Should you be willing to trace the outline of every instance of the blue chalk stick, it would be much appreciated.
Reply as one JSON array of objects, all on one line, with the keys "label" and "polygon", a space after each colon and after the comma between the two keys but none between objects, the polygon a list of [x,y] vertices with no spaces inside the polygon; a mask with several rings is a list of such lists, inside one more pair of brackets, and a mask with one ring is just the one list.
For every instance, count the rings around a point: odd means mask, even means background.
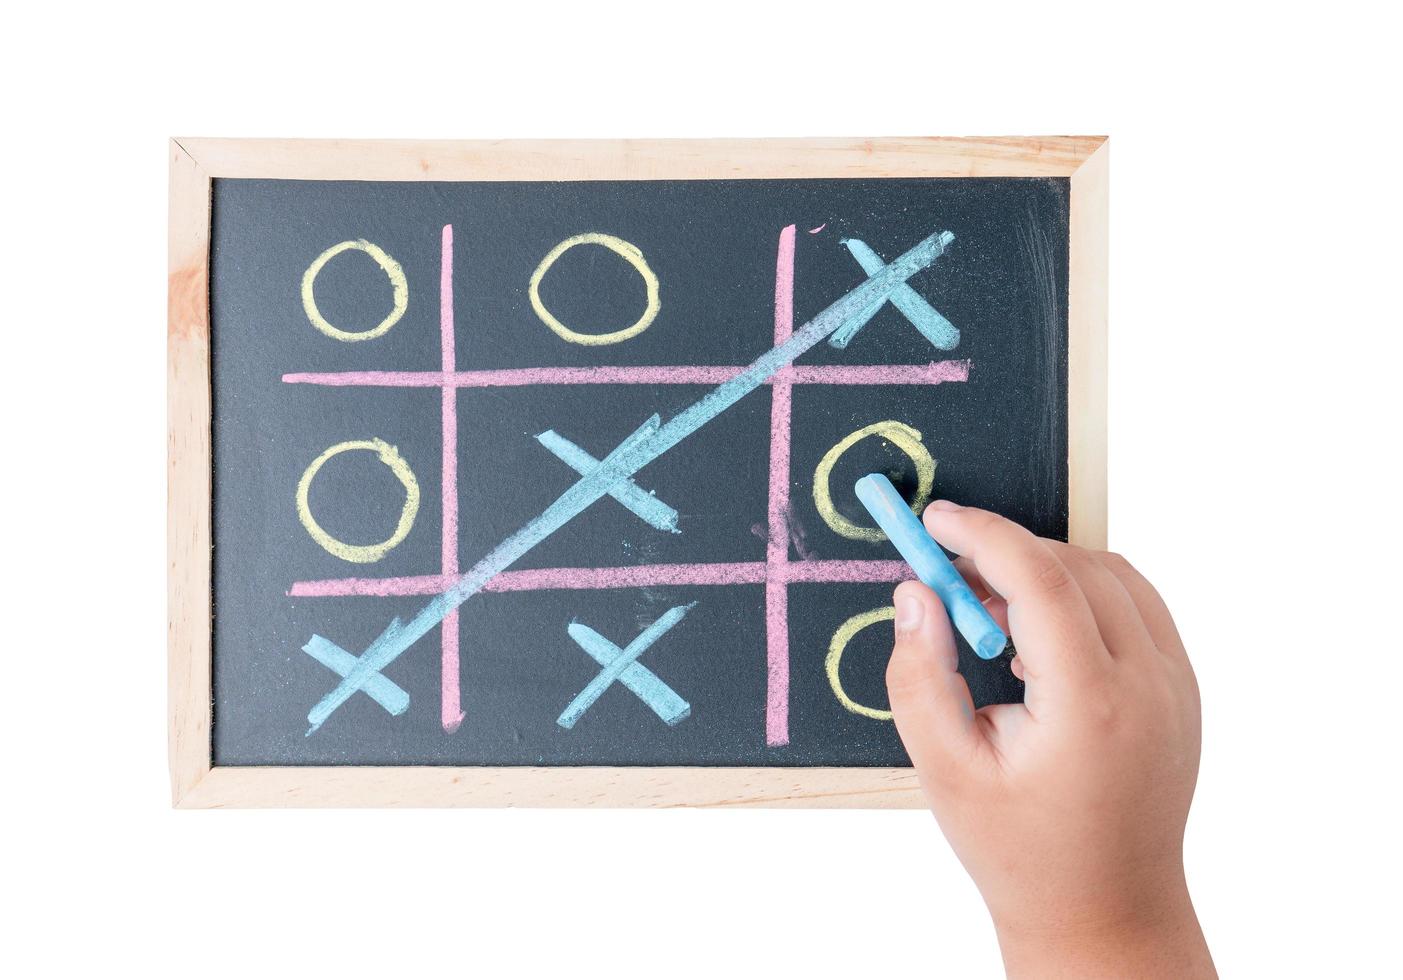
[{"label": "blue chalk stick", "polygon": [[856,481],[855,489],[857,496],[920,580],[940,597],[955,628],[982,659],[994,659],[1006,648],[1008,637],[978,599],[938,544],[928,534],[907,503],[884,475],[870,474]]}]

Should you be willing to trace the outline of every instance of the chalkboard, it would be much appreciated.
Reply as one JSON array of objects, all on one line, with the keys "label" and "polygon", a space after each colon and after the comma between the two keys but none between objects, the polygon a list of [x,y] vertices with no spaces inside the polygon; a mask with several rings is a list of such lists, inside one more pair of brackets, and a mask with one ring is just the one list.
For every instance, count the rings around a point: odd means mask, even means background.
[{"label": "chalkboard", "polygon": [[[896,767],[909,765],[886,706],[892,585],[911,575],[856,501],[852,483],[868,471],[888,473],[916,507],[935,496],[996,510],[1048,537],[1069,537],[1069,292],[1071,181],[1067,176],[831,177],[821,179],[359,180],[216,177],[210,182],[208,275],[211,461],[211,765],[215,767]],[[978,705],[1022,699],[1006,658],[983,663],[961,644],[961,665]]]}]

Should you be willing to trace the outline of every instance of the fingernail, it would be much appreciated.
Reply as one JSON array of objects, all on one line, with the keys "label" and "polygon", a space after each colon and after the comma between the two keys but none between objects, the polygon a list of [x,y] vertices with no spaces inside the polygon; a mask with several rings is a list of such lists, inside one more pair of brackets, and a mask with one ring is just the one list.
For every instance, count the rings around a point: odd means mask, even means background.
[{"label": "fingernail", "polygon": [[895,632],[899,637],[908,636],[918,631],[924,618],[924,604],[914,596],[904,595],[896,599]]},{"label": "fingernail", "polygon": [[961,505],[949,500],[940,499],[933,501],[928,505],[928,509],[948,512],[957,511],[962,509]]}]

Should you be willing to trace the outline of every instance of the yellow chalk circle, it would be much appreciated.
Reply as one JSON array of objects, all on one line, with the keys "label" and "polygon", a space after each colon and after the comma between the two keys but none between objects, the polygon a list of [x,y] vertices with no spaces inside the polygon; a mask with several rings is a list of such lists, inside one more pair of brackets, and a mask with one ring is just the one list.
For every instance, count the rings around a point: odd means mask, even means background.
[{"label": "yellow chalk circle", "polygon": [[894,606],[886,606],[855,615],[843,623],[835,632],[830,643],[825,666],[830,685],[838,701],[850,712],[878,720],[891,720],[893,716],[890,710],[875,709],[855,702],[845,693],[839,675],[839,669],[844,649],[854,636],[863,629],[879,622],[894,620]]},{"label": "yellow chalk circle", "polygon": [[[407,310],[408,292],[407,280],[401,265],[379,247],[363,239],[344,241],[328,249],[316,258],[304,273],[301,292],[304,309],[312,325],[325,335],[341,341],[352,342],[374,339],[387,333]],[[318,274],[330,259],[347,250],[361,250],[373,259],[386,274],[393,289],[393,310],[376,326],[366,331],[354,332],[341,330],[325,319],[316,304],[314,294],[314,284]]]},{"label": "yellow chalk circle", "polygon": [[[570,237],[556,245],[543,259],[531,276],[529,282],[529,299],[535,314],[555,333],[568,342],[592,346],[610,345],[627,340],[643,332],[654,320],[660,310],[659,285],[657,278],[636,246],[615,236],[599,233],[587,233]],[[541,299],[539,290],[542,279],[555,262],[569,249],[582,244],[600,245],[614,252],[630,264],[643,279],[647,294],[646,309],[637,321],[629,327],[608,333],[592,334],[577,332],[566,326],[547,309]]]},{"label": "yellow chalk circle", "polygon": [[[404,540],[412,527],[419,507],[420,491],[414,473],[395,447],[379,439],[342,442],[330,447],[309,465],[299,481],[296,497],[297,510],[300,521],[314,540],[331,554],[349,562],[370,563],[377,561]],[[406,495],[397,526],[389,538],[376,544],[354,545],[343,542],[328,534],[317,522],[310,511],[309,493],[312,482],[322,466],[333,457],[342,453],[357,450],[375,452],[405,488]]]},{"label": "yellow chalk circle", "polygon": [[887,419],[859,429],[835,444],[818,463],[813,480],[813,496],[815,505],[821,517],[834,532],[849,539],[877,542],[885,540],[886,536],[879,528],[862,526],[854,523],[839,513],[831,497],[830,484],[831,473],[839,458],[856,443],[871,436],[880,436],[904,451],[915,465],[917,477],[917,493],[911,507],[918,516],[931,498],[936,463],[924,445],[920,431],[898,421]]}]

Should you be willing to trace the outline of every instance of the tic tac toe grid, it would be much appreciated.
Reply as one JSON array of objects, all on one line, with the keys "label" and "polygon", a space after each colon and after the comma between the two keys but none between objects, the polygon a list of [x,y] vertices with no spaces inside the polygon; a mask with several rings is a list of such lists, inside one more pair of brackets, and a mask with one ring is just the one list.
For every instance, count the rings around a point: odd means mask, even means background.
[{"label": "tic tac toe grid", "polygon": [[[767,379],[773,397],[770,422],[766,557],[764,561],[632,565],[627,567],[506,569],[489,579],[481,590],[494,592],[682,586],[764,586],[766,623],[766,743],[773,747],[789,744],[789,637],[788,586],[792,583],[898,582],[911,576],[906,564],[895,560],[789,560],[789,515],[792,394],[793,385],[930,385],[968,381],[969,360],[944,360],[921,365],[785,365]],[[458,370],[456,358],[453,283],[453,227],[442,228],[440,274],[440,331],[441,365],[439,371],[357,371],[284,374],[284,383],[334,386],[440,388],[441,397],[441,563],[436,573],[399,577],[353,577],[293,582],[287,594],[296,597],[355,596],[437,596],[452,588],[460,579],[457,459],[457,391],[462,388],[608,384],[723,384],[747,369],[743,366],[552,367],[492,370]],[[456,731],[463,720],[459,617],[456,606],[443,617],[441,625],[441,724],[446,733]],[[774,339],[777,347],[792,336],[796,226],[790,225],[779,231],[774,288]]]}]

